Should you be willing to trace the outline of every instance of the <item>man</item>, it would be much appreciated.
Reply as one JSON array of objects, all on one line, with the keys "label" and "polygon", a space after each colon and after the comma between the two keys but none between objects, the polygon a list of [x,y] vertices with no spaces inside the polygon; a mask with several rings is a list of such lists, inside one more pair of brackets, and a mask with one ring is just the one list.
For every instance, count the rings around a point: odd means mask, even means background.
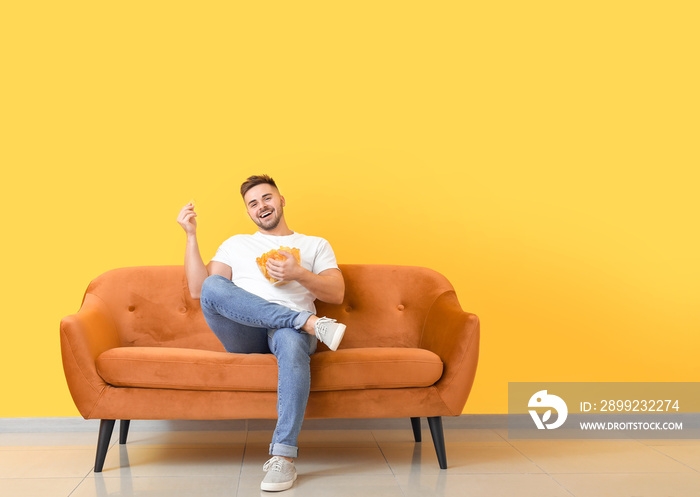
[{"label": "man", "polygon": [[[298,456],[297,439],[303,420],[310,389],[310,355],[314,353],[318,339],[336,351],[346,327],[332,319],[315,316],[314,299],[337,304],[342,303],[344,295],[344,281],[329,243],[321,238],[302,235],[289,229],[284,216],[285,200],[271,177],[264,175],[250,177],[241,185],[241,193],[249,216],[259,228],[254,235],[235,235],[224,242],[207,266],[201,258],[196,235],[196,215],[192,202],[183,207],[178,216],[178,222],[186,232],[185,269],[189,289],[193,298],[199,298],[206,321],[229,353],[274,353],[278,363],[278,419],[270,448],[271,459],[263,466],[267,473],[261,485],[261,490],[276,491],[289,489],[297,478],[293,460]],[[285,260],[268,260],[266,266],[269,276],[279,281],[273,285],[264,275],[255,260],[263,254],[280,247],[297,248],[300,253],[300,265],[291,253],[282,251]]]}]

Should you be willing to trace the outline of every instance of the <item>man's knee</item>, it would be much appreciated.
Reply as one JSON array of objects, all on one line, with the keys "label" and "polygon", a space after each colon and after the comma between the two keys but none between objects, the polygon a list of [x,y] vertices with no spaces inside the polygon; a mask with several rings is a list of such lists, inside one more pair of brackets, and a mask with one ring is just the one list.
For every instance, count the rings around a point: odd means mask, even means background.
[{"label": "man's knee", "polygon": [[305,363],[310,360],[310,341],[313,337],[290,328],[283,328],[276,331],[272,339],[274,346],[274,352],[278,359],[298,360],[302,359]]},{"label": "man's knee", "polygon": [[218,275],[210,275],[203,282],[201,290],[200,299],[207,300],[211,300],[221,290],[228,280],[222,276]]}]

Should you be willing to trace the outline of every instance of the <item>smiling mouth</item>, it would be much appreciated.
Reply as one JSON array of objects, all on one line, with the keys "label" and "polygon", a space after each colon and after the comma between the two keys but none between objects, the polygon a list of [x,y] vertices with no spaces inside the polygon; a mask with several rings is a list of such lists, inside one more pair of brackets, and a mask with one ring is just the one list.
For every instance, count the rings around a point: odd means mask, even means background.
[{"label": "smiling mouth", "polygon": [[268,211],[267,211],[260,215],[260,219],[264,219],[272,215],[272,210]]}]

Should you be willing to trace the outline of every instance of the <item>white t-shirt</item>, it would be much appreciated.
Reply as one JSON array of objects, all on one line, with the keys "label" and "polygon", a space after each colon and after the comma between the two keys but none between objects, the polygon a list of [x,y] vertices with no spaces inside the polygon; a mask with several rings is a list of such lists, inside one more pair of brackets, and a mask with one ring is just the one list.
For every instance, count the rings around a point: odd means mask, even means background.
[{"label": "white t-shirt", "polygon": [[279,286],[271,284],[263,275],[257,265],[256,258],[273,249],[278,249],[282,246],[300,249],[301,266],[316,274],[331,268],[338,268],[335,255],[329,243],[323,238],[294,233],[286,236],[267,235],[257,232],[252,235],[243,234],[235,235],[223,242],[211,260],[221,262],[232,267],[232,281],[238,286],[269,301],[283,305],[297,311],[305,310],[315,314],[314,295],[295,280]]}]

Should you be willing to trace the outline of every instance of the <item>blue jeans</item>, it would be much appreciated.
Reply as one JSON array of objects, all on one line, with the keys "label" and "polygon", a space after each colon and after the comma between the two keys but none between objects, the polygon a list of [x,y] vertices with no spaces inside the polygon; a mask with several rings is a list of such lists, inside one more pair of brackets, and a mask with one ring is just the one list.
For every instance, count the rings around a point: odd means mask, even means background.
[{"label": "blue jeans", "polygon": [[317,338],[299,330],[313,313],[306,311],[298,312],[281,305],[270,302],[240,288],[227,278],[217,275],[210,275],[203,283],[200,298],[200,303],[207,323],[229,353],[274,353],[278,363],[278,397],[277,401],[278,419],[270,448],[270,455],[296,458],[298,454],[297,440],[303,421],[310,389],[310,355],[316,351]]}]

